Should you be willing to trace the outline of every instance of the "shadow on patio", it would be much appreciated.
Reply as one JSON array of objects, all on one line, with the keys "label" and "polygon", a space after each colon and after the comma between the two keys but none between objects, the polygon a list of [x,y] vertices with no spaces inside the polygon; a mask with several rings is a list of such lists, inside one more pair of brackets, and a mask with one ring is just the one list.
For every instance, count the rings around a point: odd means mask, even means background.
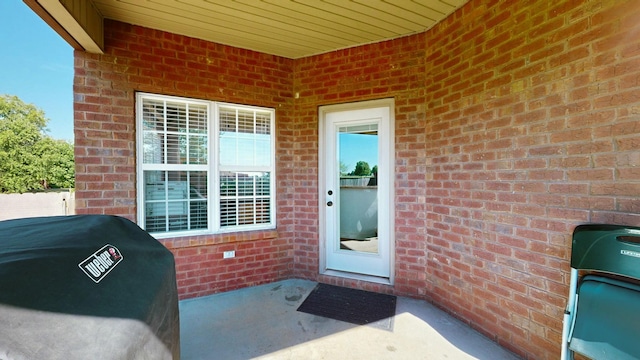
[{"label": "shadow on patio", "polygon": [[364,326],[360,326],[295,311],[317,283],[311,281],[294,279],[198,298],[180,301],[181,331],[181,352],[183,360],[210,359],[403,359],[516,359],[518,358],[472,329],[426,302],[402,297],[398,297],[395,317]]}]

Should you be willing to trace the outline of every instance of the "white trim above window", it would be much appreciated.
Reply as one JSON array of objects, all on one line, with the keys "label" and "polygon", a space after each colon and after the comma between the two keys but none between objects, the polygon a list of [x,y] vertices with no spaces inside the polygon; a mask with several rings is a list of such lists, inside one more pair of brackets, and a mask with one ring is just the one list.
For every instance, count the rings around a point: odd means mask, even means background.
[{"label": "white trim above window", "polygon": [[143,93],[138,93],[136,97],[137,186],[138,224],[156,237],[170,237],[275,228],[275,109],[266,108]]}]

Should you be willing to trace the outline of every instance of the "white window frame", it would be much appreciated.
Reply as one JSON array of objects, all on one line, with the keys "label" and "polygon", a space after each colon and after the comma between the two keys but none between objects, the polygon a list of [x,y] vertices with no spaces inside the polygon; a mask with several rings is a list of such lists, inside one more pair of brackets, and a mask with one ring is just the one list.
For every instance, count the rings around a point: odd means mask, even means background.
[{"label": "white window frame", "polygon": [[[201,171],[206,167],[207,177],[207,212],[208,216],[206,229],[186,230],[158,232],[150,232],[155,238],[166,238],[236,232],[243,231],[276,229],[276,200],[275,133],[275,109],[262,107],[193,99],[189,98],[138,92],[136,96],[136,140],[137,220],[140,227],[145,228],[145,187],[144,170],[178,170],[194,170]],[[159,101],[181,102],[188,104],[207,105],[208,123],[207,131],[208,147],[208,165],[178,165],[156,164],[144,164],[143,100]],[[268,113],[270,117],[269,130],[270,149],[269,164],[260,166],[252,165],[230,166],[220,164],[220,126],[219,111],[221,107],[264,113]],[[220,205],[221,201],[220,184],[220,173],[225,171],[248,172],[266,172],[270,173],[269,182],[269,223],[227,226],[220,226]]]}]

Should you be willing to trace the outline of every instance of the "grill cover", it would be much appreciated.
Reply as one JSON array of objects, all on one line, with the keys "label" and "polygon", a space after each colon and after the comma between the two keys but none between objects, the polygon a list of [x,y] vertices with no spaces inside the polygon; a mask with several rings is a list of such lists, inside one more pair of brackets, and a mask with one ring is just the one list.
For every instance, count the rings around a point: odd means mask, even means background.
[{"label": "grill cover", "polygon": [[179,312],[174,259],[172,253],[146,232],[130,221],[120,217],[101,215],[82,215],[78,216],[20,219],[0,222],[0,359],[179,359]]}]

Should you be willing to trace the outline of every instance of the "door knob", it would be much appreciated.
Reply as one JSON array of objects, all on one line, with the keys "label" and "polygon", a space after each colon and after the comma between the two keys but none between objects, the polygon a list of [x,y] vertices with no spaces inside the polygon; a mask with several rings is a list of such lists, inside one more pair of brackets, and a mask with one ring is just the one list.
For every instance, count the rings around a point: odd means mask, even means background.
[{"label": "door knob", "polygon": [[327,204],[327,206],[332,206],[333,204],[333,202],[332,201],[328,201]]}]

